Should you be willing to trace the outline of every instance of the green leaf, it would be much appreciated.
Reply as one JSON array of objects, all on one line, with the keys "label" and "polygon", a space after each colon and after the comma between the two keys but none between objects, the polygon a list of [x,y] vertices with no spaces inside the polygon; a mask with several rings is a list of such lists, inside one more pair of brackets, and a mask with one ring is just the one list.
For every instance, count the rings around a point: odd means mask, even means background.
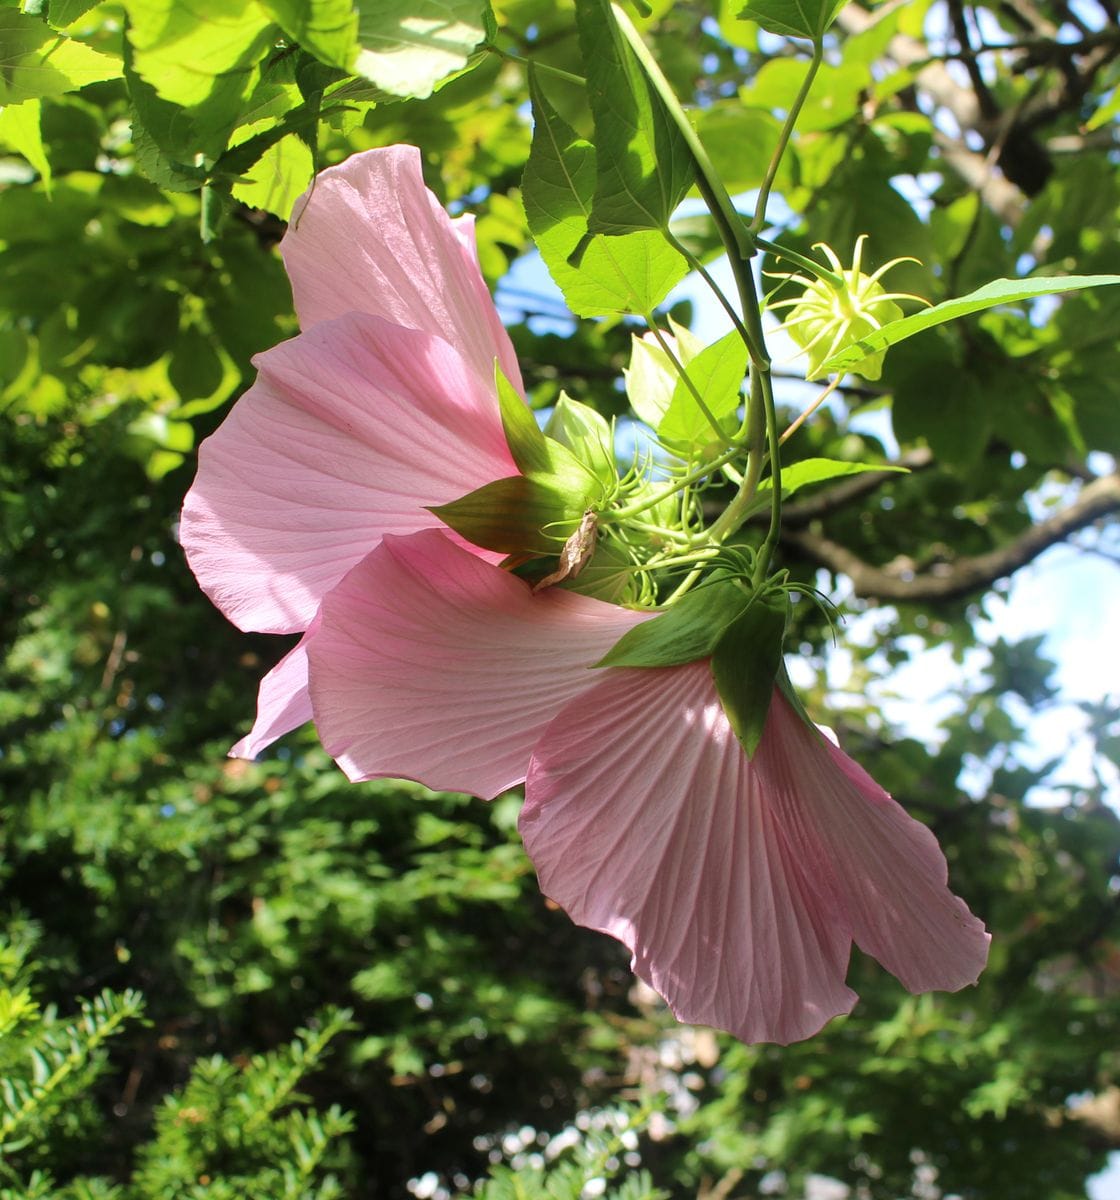
[{"label": "green leaf", "polygon": [[979,311],[1028,299],[1070,291],[1120,284],[1120,275],[1092,275],[1038,278],[1025,280],[997,279],[965,296],[947,301],[913,315],[888,324],[828,359],[821,367],[821,373],[845,372],[864,360],[922,331]]},{"label": "green leaf", "polygon": [[40,125],[41,103],[38,99],[25,101],[17,105],[6,105],[0,112],[0,143],[6,144],[21,154],[41,177],[46,191],[49,196],[51,184],[51,168],[43,144]]},{"label": "green leaf", "polygon": [[[651,331],[642,336],[631,334],[631,354],[629,366],[623,369],[626,393],[635,414],[652,429],[656,430],[667,413],[679,378],[668,355]],[[703,343],[686,327],[678,324],[671,315],[667,318],[670,329],[670,343],[674,344],[675,356],[680,363],[687,367],[703,348]]]},{"label": "green leaf", "polygon": [[[687,366],[688,375],[713,416],[721,421],[735,414],[740,404],[740,388],[747,368],[747,350],[737,331],[732,331],[698,353]],[[717,436],[684,380],[678,378],[667,412],[657,427],[658,436],[670,445],[704,446]]]},{"label": "green leaf", "polygon": [[349,71],[358,52],[358,16],[352,0],[261,0],[261,4],[292,40],[324,63]]},{"label": "green leaf", "polygon": [[94,7],[98,0],[50,0],[47,18],[52,27],[56,29],[63,29],[79,19],[85,12]]},{"label": "green leaf", "polygon": [[690,151],[661,99],[651,87],[634,52],[624,38],[610,12],[609,0],[576,0],[576,14],[590,105],[595,125],[597,180],[589,228],[592,233],[623,234],[638,230],[667,230],[670,217],[693,183],[694,175]]},{"label": "green leaf", "polygon": [[485,36],[488,5],[484,0],[358,0],[360,50],[351,69],[396,96],[422,98],[429,96],[437,84],[450,75],[465,68],[471,55]]},{"label": "green leaf", "polygon": [[708,657],[714,650],[725,629],[752,604],[752,596],[732,579],[718,573],[709,581],[682,596],[674,605],[655,618],[629,630],[595,666],[600,667],[656,667],[680,665]]},{"label": "green leaf", "polygon": [[250,207],[274,213],[286,219],[291,214],[294,203],[310,183],[314,174],[314,162],[312,152],[302,137],[292,132],[283,136],[266,150],[248,172],[243,181],[233,185],[232,193],[235,198]]},{"label": "green leaf", "polygon": [[[867,87],[868,68],[845,63],[835,66],[825,64],[820,68],[798,114],[797,129],[800,136],[808,132],[818,132],[844,125],[858,113]],[[764,64],[748,85],[743,88],[739,98],[746,112],[769,116],[775,111],[789,111],[804,85],[807,64],[795,58],[774,58]],[[880,232],[876,226],[876,244]],[[773,149],[775,138],[770,145],[770,154]]]},{"label": "green leaf", "polygon": [[212,98],[223,115],[237,109],[258,80],[260,60],[269,52],[279,31],[255,0],[230,0],[219,6],[199,7],[199,12],[177,0],[128,0],[128,42],[132,49],[132,68],[166,101],[189,109]]},{"label": "green leaf", "polygon": [[[689,114],[704,147],[718,175],[732,196],[758,187],[764,179],[781,130],[781,123],[769,111],[745,106],[754,96],[744,87],[742,96],[728,101],[718,101],[707,108],[697,110]],[[775,179],[775,190],[782,191],[789,186],[792,176],[790,158],[784,154]]]},{"label": "green leaf", "polygon": [[6,9],[0,9],[0,105],[18,104],[24,101],[56,96],[79,89],[87,84],[117,77],[122,73],[120,60],[99,53],[86,45],[57,33],[37,17]]},{"label": "green leaf", "polygon": [[234,108],[249,92],[257,79],[259,62],[274,44],[278,30],[255,0],[230,0],[219,6],[187,6],[179,0],[128,0],[128,40],[132,48],[132,67],[166,101],[189,108],[215,96],[224,108]]},{"label": "green leaf", "polygon": [[618,547],[601,539],[591,559],[575,578],[562,581],[556,586],[614,604],[625,604],[632,598],[635,591],[635,575],[630,558]]},{"label": "green leaf", "polygon": [[519,475],[494,481],[449,504],[431,507],[430,511],[475,545],[509,555],[558,555],[568,537],[578,527],[586,506],[580,499],[542,479]]},{"label": "green leaf", "polygon": [[[530,85],[535,123],[530,153],[521,188],[529,228],[548,270],[574,313],[584,317],[621,313],[646,313],[652,310],[688,272],[688,262],[657,233],[646,231],[608,238],[602,235],[587,236],[596,179],[594,148],[560,117],[543,93],[534,70],[530,69]],[[578,248],[582,250],[578,263],[571,261]]]},{"label": "green leaf", "polygon": [[[886,464],[856,463],[825,458],[809,458],[782,468],[782,493],[785,498],[806,486],[836,478],[868,472],[887,472],[908,473],[908,468]],[[768,477],[759,484],[759,492],[772,487],[772,477]]]},{"label": "green leaf", "polygon": [[769,32],[783,36],[806,38],[818,42],[848,0],[750,0],[739,13],[740,19],[752,20]]},{"label": "green leaf", "polygon": [[1100,106],[1092,115],[1085,124],[1085,130],[1091,131],[1105,126],[1120,113],[1120,86],[1116,86],[1102,102]]},{"label": "green leaf", "polygon": [[748,757],[752,757],[761,741],[778,673],[782,665],[782,652],[789,609],[788,595],[777,590],[758,596],[748,608],[723,631],[712,655],[711,670],[726,716]]}]

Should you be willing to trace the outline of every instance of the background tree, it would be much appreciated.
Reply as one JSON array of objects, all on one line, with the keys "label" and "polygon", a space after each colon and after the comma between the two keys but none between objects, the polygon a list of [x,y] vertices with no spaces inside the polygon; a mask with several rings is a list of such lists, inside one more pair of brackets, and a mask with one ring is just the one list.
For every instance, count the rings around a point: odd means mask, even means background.
[{"label": "background tree", "polygon": [[[530,145],[528,58],[557,111],[584,136],[593,132],[580,77],[586,70],[571,6],[544,2],[416,4],[242,0],[213,15],[173,1],[0,3],[0,295],[2,738],[4,939],[0,956],[0,1195],[56,1197],[395,1196],[461,1191],[493,1172],[486,1195],[579,1194],[589,1180],[611,1176],[619,1197],[798,1195],[809,1173],[827,1173],[870,1196],[1075,1197],[1120,1141],[1117,1107],[1118,827],[1108,801],[1120,731],[1112,704],[1088,710],[1098,783],[1068,788],[1047,808],[1024,803],[1034,787],[1062,780],[1058,761],[1032,767],[1023,729],[1058,698],[1038,639],[986,646],[983,669],[929,742],[896,734],[862,689],[929,646],[977,649],[976,626],[1013,573],[1058,541],[1116,558],[1119,288],[996,309],[892,348],[878,382],[847,385],[788,442],[789,456],[907,463],[909,475],[870,473],[801,494],[787,509],[781,560],[802,581],[835,578],[856,612],[889,603],[858,645],[847,697],[828,694],[828,635],[811,605],[797,606],[797,642],[815,706],[869,770],[940,837],[958,889],[995,932],[992,963],[976,990],[913,1000],[872,963],[853,963],[860,1009],[800,1046],[752,1047],[677,1026],[632,978],[620,947],[575,927],[542,900],[516,835],[517,795],[489,805],[408,785],[348,785],[305,730],[255,765],[227,760],[274,642],[237,635],[197,592],[174,539],[194,449],[253,376],[250,356],[296,331],[275,241],[314,169],[368,147],[404,140],[422,147],[430,185],[454,208],[476,212],[483,271],[531,284],[500,287],[534,405],[552,405],[561,389],[613,416],[633,325],[620,317],[575,321],[522,261],[532,246],[519,188]],[[907,254],[891,285],[940,301],[1000,276],[1119,272],[1117,134],[1120,28],[1110,3],[914,4],[843,8],[778,178],[771,239],[804,253],[823,240],[845,255],[865,232],[872,267]],[[640,27],[733,194],[757,190],[805,69],[805,44],[765,34],[737,8],[659,3]],[[681,243],[704,259],[718,250],[711,219],[691,215],[676,226]],[[812,398],[793,382],[779,397],[790,419]]]}]

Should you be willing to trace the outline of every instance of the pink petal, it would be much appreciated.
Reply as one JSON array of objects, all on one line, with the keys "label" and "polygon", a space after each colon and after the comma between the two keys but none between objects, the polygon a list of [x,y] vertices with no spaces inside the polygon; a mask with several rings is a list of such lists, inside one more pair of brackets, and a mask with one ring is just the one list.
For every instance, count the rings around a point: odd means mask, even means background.
[{"label": "pink petal", "polygon": [[634,970],[664,996],[680,1019],[719,1026],[748,1041],[793,1041],[813,1034],[831,1017],[850,1010],[855,996],[843,983],[852,938],[914,990],[955,989],[975,980],[986,960],[988,939],[981,925],[946,887],[946,863],[931,833],[912,819],[837,748],[800,721],[776,692],[761,746],[749,763],[728,725],[705,663],[655,671],[614,671],[555,718],[533,753],[520,829],[545,891],[578,922],[614,935],[632,950]]},{"label": "pink petal", "polygon": [[744,1040],[789,1042],[808,1037],[834,1016],[848,1012],[857,998],[844,984],[850,940],[843,922],[835,920],[829,877],[817,875],[771,810],[767,787],[749,765],[720,708],[706,661],[679,668],[609,671],[597,686],[566,708],[547,729],[533,755],[519,827],[545,893],[564,907],[574,921],[617,937],[632,951],[632,969],[665,997],[678,1019],[725,1028]]},{"label": "pink petal", "polygon": [[185,501],[180,535],[192,569],[214,603],[242,629],[281,633],[306,629],[323,595],[388,532],[404,533],[441,524],[424,506],[448,502],[516,470],[505,441],[493,385],[483,385],[451,346],[441,339],[360,313],[323,323],[257,357],[259,379],[236,404],[223,425],[200,446],[198,475]]},{"label": "pink petal", "polygon": [[262,680],[259,688],[256,720],[250,732],[229,750],[230,757],[253,759],[277,739],[313,719],[308,684],[307,642],[318,626],[317,618],[300,641]]},{"label": "pink petal", "polygon": [[397,324],[441,336],[457,348],[483,378],[492,381],[496,357],[508,378],[520,389],[520,376],[514,352],[480,273],[470,217],[453,222],[423,182],[419,150],[411,146],[396,146],[364,152],[320,173],[307,193],[295,203],[291,225],[281,245],[302,329],[352,311],[381,316]]},{"label": "pink petal", "polygon": [[909,816],[864,770],[828,739],[819,738],[800,720],[780,694],[776,694],[754,767],[769,780],[774,809],[795,839],[828,861],[856,943],[899,979],[913,993],[935,990],[954,991],[976,982],[987,961],[990,936],[962,900],[949,892],[947,863],[931,830]]},{"label": "pink petal", "polygon": [[490,798],[523,780],[533,744],[552,716],[599,677],[588,668],[645,615],[555,588],[533,595],[528,584],[452,543],[442,532],[424,531],[405,538],[388,538],[324,598],[321,629],[310,642],[311,692],[317,726],[324,745],[353,780],[405,776],[436,789],[463,791]]}]

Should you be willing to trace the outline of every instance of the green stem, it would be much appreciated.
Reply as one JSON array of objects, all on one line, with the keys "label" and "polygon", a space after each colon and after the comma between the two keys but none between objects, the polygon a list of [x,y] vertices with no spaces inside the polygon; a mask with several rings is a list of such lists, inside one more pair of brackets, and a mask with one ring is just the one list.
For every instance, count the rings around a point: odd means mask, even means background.
[{"label": "green stem", "polygon": [[768,374],[763,378],[763,393],[765,406],[771,470],[772,500],[770,525],[757,557],[753,581],[757,588],[765,579],[780,536],[782,512],[782,489],[780,449],[776,410],[770,378]]},{"label": "green stem", "polygon": [[751,455],[747,474],[735,497],[708,530],[709,541],[719,543],[739,528],[752,509],[766,452],[762,446],[767,445],[772,479],[771,523],[758,554],[752,581],[757,588],[765,579],[780,535],[782,511],[780,445],[770,370],[752,370],[750,422]]},{"label": "green stem", "polygon": [[661,607],[669,607],[690,590],[702,576],[702,567],[696,567],[666,599]]},{"label": "green stem", "polygon": [[762,237],[755,237],[756,244],[779,260],[784,258],[805,270],[815,277],[825,281],[838,288],[842,288],[845,282],[840,275],[822,266],[813,260],[783,246]]},{"label": "green stem", "polygon": [[731,321],[744,343],[749,345],[749,335],[739,315],[702,262],[669,231],[666,231],[666,237],[670,244],[685,258],[689,265],[705,282]]},{"label": "green stem", "polygon": [[679,493],[682,489],[707,478],[726,463],[731,461],[742,452],[742,446],[737,444],[716,458],[705,463],[681,478],[670,483],[663,489],[632,505],[602,513],[599,518],[602,523],[612,523],[629,520]]},{"label": "green stem", "polygon": [[773,184],[782,158],[787,147],[797,119],[821,64],[823,56],[823,43],[819,40],[814,43],[813,55],[808,70],[797,95],[788,113],[757,198],[755,214],[749,228],[751,235],[756,235],[765,225],[766,209]]},{"label": "green stem", "polygon": [[527,67],[531,66],[586,89],[587,82],[585,78],[562,69],[537,60],[530,60],[522,56],[501,48],[491,43],[486,43],[486,49],[504,59],[521,64]]},{"label": "green stem", "polygon": [[761,400],[760,372],[752,365],[749,390],[747,440],[749,451],[747,468],[742,481],[733,499],[708,530],[708,538],[715,543],[721,542],[744,521],[756,494],[765,457],[766,423],[765,407]]},{"label": "green stem", "polygon": [[646,312],[643,316],[663,351],[669,359],[674,369],[686,387],[722,445],[728,445],[727,435],[720,425],[718,420],[707,405],[683,364],[676,356],[664,335],[656,324],[652,313]]},{"label": "green stem", "polygon": [[676,566],[694,566],[698,569],[716,554],[718,548],[710,546],[699,548],[691,553],[669,556],[662,558],[652,557],[648,562],[638,565],[634,569],[639,571],[652,572]]}]

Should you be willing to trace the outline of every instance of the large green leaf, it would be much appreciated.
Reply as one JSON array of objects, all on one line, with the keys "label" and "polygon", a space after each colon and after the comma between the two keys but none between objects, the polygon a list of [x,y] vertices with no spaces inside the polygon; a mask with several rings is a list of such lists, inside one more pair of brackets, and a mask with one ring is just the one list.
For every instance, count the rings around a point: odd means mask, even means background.
[{"label": "large green leaf", "polygon": [[847,371],[872,356],[929,328],[996,306],[1068,291],[1120,284],[1120,274],[1081,276],[1049,277],[1023,280],[1001,279],[993,281],[965,296],[947,301],[908,317],[890,323],[828,359],[820,368],[823,374]]},{"label": "large green leaf", "polygon": [[17,104],[24,101],[61,95],[91,83],[117,77],[121,74],[121,61],[99,53],[82,43],[57,33],[38,17],[7,9],[0,9],[0,105]]},{"label": "large green leaf", "polygon": [[129,27],[128,37],[132,50],[132,67],[166,101],[190,108],[215,95],[226,108],[235,106],[248,95],[258,76],[258,64],[274,43],[279,30],[256,0],[229,0],[221,5],[195,5],[176,0],[128,0]]},{"label": "large green leaf", "polygon": [[740,18],[754,21],[769,32],[784,36],[806,38],[818,42],[848,0],[750,0],[739,13]]},{"label": "large green leaf", "polygon": [[360,50],[351,69],[395,96],[422,98],[429,96],[439,82],[467,66],[470,57],[486,35],[487,0],[358,0]]},{"label": "large green leaf", "polygon": [[725,712],[748,757],[753,756],[761,740],[779,669],[782,665],[782,651],[789,608],[788,596],[783,592],[771,592],[759,597],[723,631],[712,655],[711,670]]},{"label": "large green leaf", "polygon": [[594,233],[623,234],[638,230],[663,230],[693,181],[692,159],[684,140],[611,15],[609,0],[577,0],[576,12],[590,104],[595,124],[597,179],[589,228]]},{"label": "large green leaf", "polygon": [[[534,71],[529,74],[535,124],[530,155],[523,178],[522,195],[529,227],[547,268],[575,314],[586,317],[618,313],[648,313],[688,273],[687,261],[657,233],[648,230],[609,238],[603,235],[587,236],[596,179],[595,149],[563,120],[544,94]],[[578,263],[572,259],[579,249]]]},{"label": "large green leaf", "polygon": [[252,208],[273,213],[285,219],[290,216],[295,202],[312,180],[314,173],[314,162],[312,152],[304,139],[296,133],[284,132],[281,125],[281,135],[268,146],[239,182],[232,186],[233,197]]}]

